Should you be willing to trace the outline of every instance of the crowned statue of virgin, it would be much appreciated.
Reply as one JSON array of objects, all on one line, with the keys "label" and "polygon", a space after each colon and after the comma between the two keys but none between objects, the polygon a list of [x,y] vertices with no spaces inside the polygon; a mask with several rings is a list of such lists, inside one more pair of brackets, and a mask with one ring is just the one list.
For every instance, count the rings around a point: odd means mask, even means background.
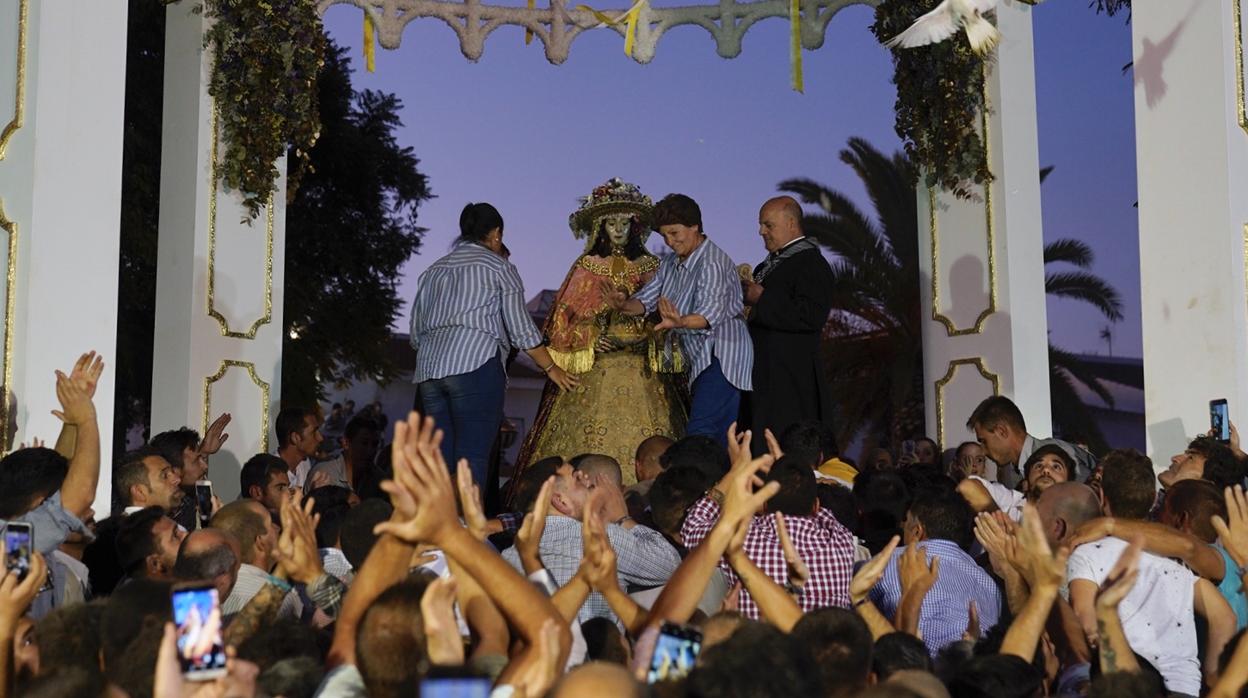
[{"label": "crowned statue of virgin", "polygon": [[625,316],[609,308],[603,290],[618,289],[631,296],[656,274],[660,261],[645,248],[652,202],[637,186],[614,178],[595,188],[568,220],[576,238],[586,240],[585,252],[575,260],[553,303],[544,328],[551,357],[564,370],[579,377],[581,383],[573,390],[562,392],[548,383],[537,415],[518,456],[518,470],[530,463],[555,454],[567,458],[584,453],[600,453],[614,457],[622,466],[625,485],[636,481],[632,464],[637,446],[649,436],[662,435],[675,439],[683,436],[687,415],[682,358],[664,349],[664,339],[645,318]]}]

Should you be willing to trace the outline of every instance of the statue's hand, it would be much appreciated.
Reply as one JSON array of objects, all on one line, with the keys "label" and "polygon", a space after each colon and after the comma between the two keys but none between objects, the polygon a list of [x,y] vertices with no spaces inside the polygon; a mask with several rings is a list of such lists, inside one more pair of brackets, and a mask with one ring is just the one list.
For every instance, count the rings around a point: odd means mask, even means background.
[{"label": "statue's hand", "polygon": [[598,339],[595,344],[595,351],[598,353],[607,353],[618,350],[622,347],[618,342],[607,335],[603,333]]}]

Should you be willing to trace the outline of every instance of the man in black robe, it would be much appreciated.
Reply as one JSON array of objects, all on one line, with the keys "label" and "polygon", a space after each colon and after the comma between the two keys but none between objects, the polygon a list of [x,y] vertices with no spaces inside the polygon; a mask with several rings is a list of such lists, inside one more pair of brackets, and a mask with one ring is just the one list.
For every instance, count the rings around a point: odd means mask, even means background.
[{"label": "man in black robe", "polygon": [[748,325],[754,347],[753,388],[744,411],[742,423],[753,430],[753,449],[755,453],[765,452],[764,429],[769,428],[777,438],[793,423],[803,419],[815,419],[832,429],[832,401],[821,357],[821,336],[833,302],[833,278],[831,268],[814,242],[802,233],[802,210],[795,199],[784,196],[769,199],[759,211],[759,232],[770,255],[754,269],[752,281],[743,281],[744,302],[749,307]]}]

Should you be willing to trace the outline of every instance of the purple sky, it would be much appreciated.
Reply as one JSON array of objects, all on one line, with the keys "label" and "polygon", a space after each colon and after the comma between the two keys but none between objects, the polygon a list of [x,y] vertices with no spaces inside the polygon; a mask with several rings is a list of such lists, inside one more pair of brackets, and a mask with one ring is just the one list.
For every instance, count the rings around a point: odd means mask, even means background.
[{"label": "purple sky", "polygon": [[[543,288],[557,288],[581,248],[565,223],[580,196],[613,175],[638,184],[653,198],[678,190],[700,201],[707,233],[738,262],[756,263],[765,253],[757,233],[757,209],[783,179],[805,176],[846,192],[870,213],[862,185],[837,156],[850,136],[862,136],[885,152],[897,149],[889,56],[868,31],[874,11],[861,5],[848,8],[831,20],[823,48],[804,54],[806,94],[789,90],[788,23],[778,19],[761,22],[747,33],[740,58],[721,60],[707,31],[686,25],[664,35],[649,66],[624,57],[621,37],[608,30],[588,32],[574,42],[569,60],[559,67],[546,62],[539,40],[525,47],[521,28],[501,27],[487,41],[482,59],[474,65],[461,55],[454,32],[439,20],[425,19],[409,23],[398,51],[378,50],[375,74],[361,70],[362,19],[359,9],[335,5],[325,17],[329,33],[355,57],[355,87],[394,91],[405,104],[400,142],[413,147],[437,197],[422,206],[419,218],[429,230],[420,254],[408,261],[400,287],[403,298],[413,296],[417,275],[450,247],[464,203],[489,200],[507,220],[506,239],[530,297]],[[1121,19],[1098,16],[1082,2],[1048,2],[1034,10],[1041,163],[1057,166],[1042,189],[1045,240],[1074,236],[1091,244],[1097,255],[1095,269],[1122,292],[1126,318],[1114,328],[1114,354],[1141,356],[1132,83],[1120,70],[1131,58],[1130,28]],[[1100,315],[1073,302],[1048,302],[1053,341],[1078,352],[1105,353]],[[395,328],[406,329],[406,308]]]}]

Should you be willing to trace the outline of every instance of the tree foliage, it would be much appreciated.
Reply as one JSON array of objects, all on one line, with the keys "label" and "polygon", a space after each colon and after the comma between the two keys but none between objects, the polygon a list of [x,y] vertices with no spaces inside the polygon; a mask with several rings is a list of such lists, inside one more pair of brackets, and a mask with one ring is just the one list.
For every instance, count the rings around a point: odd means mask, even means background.
[{"label": "tree foliage", "polygon": [[[311,153],[311,169],[287,209],[282,400],[309,404],[321,395],[322,381],[342,381],[361,376],[391,377],[395,369],[387,352],[392,324],[401,306],[395,288],[401,264],[418,248],[423,230],[416,224],[416,208],[430,196],[427,178],[417,170],[418,161],[411,149],[399,146],[395,138],[401,104],[392,94],[351,89],[350,63],[341,49],[329,46],[318,92],[323,134]],[[148,0],[130,0],[129,9],[122,189],[121,242],[114,444],[121,449],[127,427],[150,422],[159,207],[165,6]]]},{"label": "tree foliage", "polygon": [[368,90],[354,92],[350,80],[351,66],[345,50],[330,42],[319,84],[322,134],[310,153],[310,167],[287,210],[282,402],[307,405],[323,397],[323,386],[373,377],[385,383],[397,373],[390,354],[391,327],[403,304],[396,291],[400,268],[419,247],[424,230],[417,223],[417,208],[431,196],[427,177],[418,171],[418,160],[411,148],[398,145],[394,132],[401,127],[401,101],[394,95]]}]

